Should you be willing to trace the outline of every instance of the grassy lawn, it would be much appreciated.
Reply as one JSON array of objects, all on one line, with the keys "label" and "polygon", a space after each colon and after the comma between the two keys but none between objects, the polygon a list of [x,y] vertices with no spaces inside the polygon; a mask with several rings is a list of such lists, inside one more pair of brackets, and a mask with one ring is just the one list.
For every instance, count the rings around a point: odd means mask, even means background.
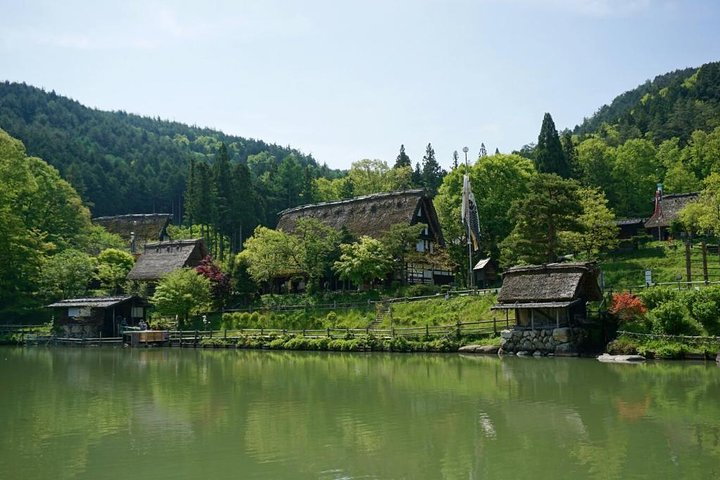
[{"label": "grassy lawn", "polygon": [[[394,326],[409,326],[442,325],[454,324],[458,322],[474,322],[484,320],[491,320],[494,316],[499,320],[505,320],[504,312],[489,310],[496,303],[497,295],[465,295],[463,296],[452,296],[446,300],[442,295],[432,299],[403,303],[392,304],[392,322]],[[390,320],[387,316],[383,319],[382,326],[390,326]]]},{"label": "grassy lawn", "polygon": [[[665,242],[652,242],[642,247],[638,251],[616,254],[600,263],[606,287],[615,290],[642,288],[645,283],[645,270],[651,270],[653,283],[659,283],[686,282],[685,246],[679,241],[667,241]],[[703,277],[702,256],[700,245],[696,244],[691,249],[691,272],[693,281],[702,281]],[[720,281],[720,261],[717,254],[708,252],[707,260],[709,277],[709,281]]]}]

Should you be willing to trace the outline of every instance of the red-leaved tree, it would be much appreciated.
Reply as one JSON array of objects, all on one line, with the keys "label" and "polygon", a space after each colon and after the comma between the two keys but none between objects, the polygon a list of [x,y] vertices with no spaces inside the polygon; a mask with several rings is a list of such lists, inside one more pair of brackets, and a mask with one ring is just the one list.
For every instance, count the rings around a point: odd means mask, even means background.
[{"label": "red-leaved tree", "polygon": [[211,287],[211,297],[216,306],[223,306],[230,294],[230,278],[221,271],[213,262],[211,256],[206,256],[195,269],[197,273],[205,277],[210,281]]},{"label": "red-leaved tree", "polygon": [[614,293],[612,297],[612,301],[609,312],[617,317],[621,322],[629,322],[637,319],[643,316],[648,311],[641,299],[629,292],[622,292],[620,293]]}]

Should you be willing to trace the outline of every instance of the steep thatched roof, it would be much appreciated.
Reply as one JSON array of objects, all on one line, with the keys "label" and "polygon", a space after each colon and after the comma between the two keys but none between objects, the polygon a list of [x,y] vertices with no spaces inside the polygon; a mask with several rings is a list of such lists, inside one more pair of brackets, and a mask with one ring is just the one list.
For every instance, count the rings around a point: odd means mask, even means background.
[{"label": "steep thatched roof", "polygon": [[594,263],[555,263],[546,265],[513,267],[506,272],[503,279],[503,284],[498,299],[498,304],[537,304],[545,302],[570,303],[580,299],[587,301],[597,301],[602,299],[602,294],[597,282],[599,271]]},{"label": "steep thatched roof", "polygon": [[156,242],[170,239],[168,238],[166,229],[170,222],[172,217],[170,214],[129,214],[125,215],[97,217],[92,220],[95,224],[102,226],[108,231],[118,235],[128,242],[131,240],[131,233],[134,232],[135,236],[136,244],[140,246],[150,242]]},{"label": "steep thatched roof", "polygon": [[[430,234],[442,245],[444,241],[435,209],[431,199],[427,197],[423,189],[415,189],[356,197],[351,199],[302,206],[285,210],[279,213],[278,229],[288,232],[294,232],[299,218],[314,218],[329,226],[339,230],[344,226],[354,237],[367,236],[378,238],[388,231],[394,224],[412,225],[420,221],[429,225]],[[418,212],[422,212],[422,217],[418,217]]]},{"label": "steep thatched roof", "polygon": [[645,228],[669,227],[677,217],[681,209],[685,207],[688,203],[698,199],[698,193],[684,193],[682,194],[672,194],[663,196],[660,201],[660,208],[655,211],[653,215],[649,218],[645,224]]},{"label": "steep thatched roof", "polygon": [[47,308],[67,308],[80,307],[103,308],[109,308],[134,300],[143,304],[147,303],[139,297],[135,296],[111,296],[109,297],[99,297],[83,298],[67,299],[48,305]]},{"label": "steep thatched roof", "polygon": [[208,255],[208,251],[202,239],[191,239],[147,244],[127,278],[131,280],[156,280],[177,269],[185,267],[195,267]]}]

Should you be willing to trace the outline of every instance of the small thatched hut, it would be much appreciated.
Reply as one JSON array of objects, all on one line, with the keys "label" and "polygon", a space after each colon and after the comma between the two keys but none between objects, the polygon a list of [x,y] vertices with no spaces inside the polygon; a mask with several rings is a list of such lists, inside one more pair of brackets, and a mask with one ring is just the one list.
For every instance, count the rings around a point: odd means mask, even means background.
[{"label": "small thatched hut", "polygon": [[602,299],[602,293],[598,284],[599,268],[593,263],[556,263],[544,265],[514,267],[505,272],[501,291],[498,297],[498,303],[492,308],[504,310],[515,310],[516,327],[533,329],[571,325],[587,317],[586,304],[590,301],[598,301]]},{"label": "small thatched hut", "polygon": [[180,268],[197,266],[209,254],[203,239],[190,239],[155,243],[145,245],[143,253],[139,257],[133,268],[128,274],[127,279],[132,280],[151,282],[157,281],[165,275]]},{"label": "small thatched hut", "polygon": [[122,326],[134,326],[145,319],[148,303],[140,297],[134,296],[115,296],[111,297],[81,298],[67,299],[47,306],[57,311],[55,323],[60,326],[67,337],[82,337],[97,338],[101,336],[106,337],[116,337],[120,335]]},{"label": "small thatched hut", "polygon": [[115,233],[125,240],[129,245],[132,241],[136,246],[142,246],[148,243],[161,241],[166,241],[171,240],[166,230],[173,217],[169,214],[128,214],[125,215],[97,217],[92,220],[94,224],[102,226],[111,233]]},{"label": "small thatched hut", "polygon": [[355,237],[368,236],[379,239],[395,224],[410,225],[423,224],[424,228],[416,241],[416,251],[423,254],[421,259],[417,259],[406,265],[408,283],[433,283],[440,284],[452,282],[452,272],[434,255],[436,247],[445,245],[439,221],[431,198],[421,189],[400,191],[374,194],[338,201],[308,205],[287,209],[279,213],[278,229],[290,233],[294,232],[298,220],[302,218],[313,218],[338,230],[344,228]]},{"label": "small thatched hut", "polygon": [[676,194],[664,195],[656,202],[654,214],[649,218],[645,224],[645,230],[657,240],[665,240],[669,238],[670,234],[670,226],[678,217],[679,212],[689,203],[698,199],[698,193],[685,193],[681,194]]}]

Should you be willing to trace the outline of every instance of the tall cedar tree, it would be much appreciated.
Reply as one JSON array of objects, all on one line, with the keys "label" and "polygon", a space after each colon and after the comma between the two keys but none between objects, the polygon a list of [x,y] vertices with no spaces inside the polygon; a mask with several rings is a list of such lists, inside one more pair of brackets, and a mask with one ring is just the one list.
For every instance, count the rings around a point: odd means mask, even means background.
[{"label": "tall cedar tree", "polygon": [[224,237],[231,234],[232,227],[231,210],[231,202],[233,194],[232,189],[232,181],[230,169],[230,162],[227,148],[223,142],[218,150],[212,170],[213,183],[215,188],[213,190],[215,207],[213,212],[212,223],[216,230],[220,233],[219,243],[216,247],[218,256],[221,262],[224,259],[225,247]]},{"label": "tall cedar tree", "polygon": [[550,114],[545,112],[535,152],[535,161],[538,172],[543,173],[554,173],[564,178],[570,178],[570,167],[564,153],[557,130]]},{"label": "tall cedar tree", "polygon": [[412,168],[411,160],[409,156],[406,154],[404,144],[402,144],[400,148],[400,152],[396,159],[396,161],[393,168],[409,167]]},{"label": "tall cedar tree", "polygon": [[430,196],[435,196],[442,182],[446,172],[440,166],[436,159],[434,150],[431,144],[429,143],[426,148],[426,153],[423,159],[421,175],[422,185],[427,191]]}]

